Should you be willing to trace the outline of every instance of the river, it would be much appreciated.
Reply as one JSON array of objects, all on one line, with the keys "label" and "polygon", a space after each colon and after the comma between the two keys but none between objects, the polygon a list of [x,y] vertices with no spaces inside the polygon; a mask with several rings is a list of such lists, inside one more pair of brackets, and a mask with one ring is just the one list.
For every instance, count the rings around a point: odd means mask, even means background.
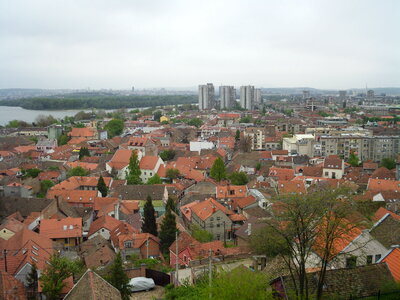
[{"label": "river", "polygon": [[[15,120],[21,120],[25,121],[29,123],[34,122],[36,118],[40,115],[52,115],[53,117],[62,119],[66,116],[73,116],[83,109],[77,110],[29,110],[18,107],[0,106],[0,125],[6,125],[10,121]],[[104,110],[107,112],[113,111],[115,110]],[[82,110],[87,112],[92,110]],[[145,109],[144,107],[139,109]]]}]

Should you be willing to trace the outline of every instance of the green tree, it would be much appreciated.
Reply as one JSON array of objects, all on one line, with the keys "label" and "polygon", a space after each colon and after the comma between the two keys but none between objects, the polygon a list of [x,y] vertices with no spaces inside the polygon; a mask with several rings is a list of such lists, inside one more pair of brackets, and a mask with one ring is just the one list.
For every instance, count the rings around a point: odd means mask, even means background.
[{"label": "green tree", "polygon": [[187,124],[191,126],[194,126],[198,128],[202,126],[203,125],[203,121],[201,119],[197,118],[192,118],[194,119],[190,119]]},{"label": "green tree", "polygon": [[175,216],[170,209],[167,209],[163,220],[161,225],[159,237],[160,239],[160,244],[161,250],[163,254],[168,255],[170,245],[174,242],[175,238],[175,235],[177,231],[176,224]]},{"label": "green tree", "polygon": [[43,171],[37,168],[30,168],[32,169],[28,169],[24,171],[24,177],[29,177],[36,178],[39,174],[40,173]]},{"label": "green tree", "polygon": [[112,119],[106,124],[104,128],[107,130],[108,136],[110,138],[121,134],[124,128],[124,123],[122,120],[118,119]]},{"label": "green tree", "polygon": [[30,272],[27,274],[26,279],[27,283],[27,287],[30,293],[28,299],[33,300],[35,300],[37,297],[38,285],[38,276],[37,267],[35,263],[33,263]]},{"label": "green tree", "polygon": [[158,184],[162,184],[162,181],[159,175],[157,174],[154,175],[148,179],[147,184],[149,185]]},{"label": "green tree", "polygon": [[140,177],[141,173],[141,169],[140,171],[138,156],[136,151],[132,151],[132,153],[129,162],[128,171],[126,179],[127,179],[127,184],[133,185],[137,184],[141,184],[143,183]]},{"label": "green tree", "polygon": [[353,152],[351,152],[349,156],[348,162],[351,166],[355,167],[359,166],[360,162],[358,156]]},{"label": "green tree", "polygon": [[106,277],[106,280],[112,285],[120,291],[123,300],[129,300],[131,293],[132,295],[131,287],[129,284],[129,278],[125,272],[123,268],[121,253],[119,252],[118,252],[111,266],[110,274]]},{"label": "green tree", "polygon": [[229,177],[230,180],[233,185],[244,185],[248,183],[248,178],[246,173],[242,171],[243,172],[239,172],[235,171],[236,172],[231,173]]},{"label": "green tree", "polygon": [[170,179],[171,180],[178,178],[180,175],[180,173],[178,169],[172,168],[170,168],[166,170],[166,177]]},{"label": "green tree", "polygon": [[145,204],[143,210],[143,217],[142,232],[145,233],[149,233],[155,235],[153,236],[157,236],[157,228],[155,215],[155,211],[154,207],[152,203],[152,197],[148,196]]},{"label": "green tree", "polygon": [[235,136],[235,140],[238,141],[240,140],[240,130],[238,129],[237,128]]},{"label": "green tree", "polygon": [[54,182],[50,180],[44,180],[40,182],[41,187],[40,192],[43,196],[45,196],[49,188],[50,189],[53,185],[54,187]]},{"label": "green tree", "polygon": [[159,122],[162,115],[162,112],[160,111],[155,111],[153,114],[153,120]]},{"label": "green tree", "polygon": [[312,263],[321,266],[316,282],[317,298],[321,300],[327,267],[329,263],[337,254],[335,244],[348,244],[351,240],[348,235],[359,225],[349,221],[350,217],[355,215],[355,204],[350,191],[344,188],[333,189],[318,187],[310,190],[306,195],[294,194],[279,196],[279,210],[274,217],[265,221],[265,227],[251,236],[250,244],[255,252],[264,254],[268,257],[279,257],[283,262],[292,282],[297,282],[293,289],[297,299],[310,299],[311,295],[306,274],[306,268],[309,256],[311,252],[317,253],[320,261]]},{"label": "green tree", "polygon": [[39,279],[42,289],[43,293],[46,295],[46,299],[54,300],[59,298],[62,290],[65,285],[64,280],[71,276],[75,273],[79,271],[76,263],[64,257],[57,255],[52,255],[42,274]]},{"label": "green tree", "polygon": [[68,136],[64,134],[65,135],[61,135],[58,139],[58,146],[66,145],[68,143],[69,139],[69,137]]},{"label": "green tree", "polygon": [[212,233],[208,232],[208,231],[203,229],[198,226],[193,224],[190,228],[191,230],[191,234],[193,238],[202,243],[209,242],[213,240],[213,236]]},{"label": "green tree", "polygon": [[166,149],[168,150],[164,150],[160,153],[159,157],[160,155],[160,157],[163,161],[167,161],[171,160],[175,157],[176,153],[176,151],[172,149]]},{"label": "green tree", "polygon": [[250,123],[252,122],[252,118],[249,116],[245,116],[241,118],[239,122],[242,123]]},{"label": "green tree", "polygon": [[176,210],[176,205],[174,199],[172,197],[168,197],[166,205],[166,210],[169,210],[175,212]]},{"label": "green tree", "polygon": [[256,167],[255,166],[256,171],[259,171],[260,170],[262,166],[260,162],[257,162]]},{"label": "green tree", "polygon": [[227,177],[225,165],[223,161],[219,156],[214,162],[212,167],[210,171],[210,176],[214,179],[219,182]]},{"label": "green tree", "polygon": [[101,176],[100,176],[97,184],[97,188],[100,193],[101,193],[102,197],[106,197],[108,192],[108,189],[106,185],[103,177]]},{"label": "green tree", "polygon": [[85,169],[80,166],[77,166],[77,167],[70,169],[67,173],[67,177],[78,176],[85,176],[89,174],[89,171]]},{"label": "green tree", "polygon": [[394,169],[396,166],[396,162],[394,158],[383,158],[381,162],[381,166],[384,167],[385,167],[390,170]]},{"label": "green tree", "polygon": [[79,152],[79,160],[80,160],[84,157],[86,156],[89,157],[91,156],[89,151],[87,147],[82,147]]}]

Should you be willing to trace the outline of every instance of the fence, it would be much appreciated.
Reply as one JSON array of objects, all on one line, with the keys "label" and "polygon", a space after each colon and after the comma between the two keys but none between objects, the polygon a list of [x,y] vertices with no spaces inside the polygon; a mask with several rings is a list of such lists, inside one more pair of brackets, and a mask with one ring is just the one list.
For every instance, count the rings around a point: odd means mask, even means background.
[{"label": "fence", "polygon": [[[225,255],[213,256],[212,258],[212,262],[215,263],[223,262],[232,260],[236,260],[246,258],[252,257],[250,255],[246,253],[246,254],[229,255]],[[199,266],[204,265],[209,263],[209,258],[207,257],[204,258],[190,261],[188,264],[189,267]]]},{"label": "fence", "polygon": [[147,278],[151,278],[154,280],[155,284],[161,286],[165,286],[171,283],[171,280],[170,275],[160,271],[150,269],[146,269],[145,274]]},{"label": "fence", "polygon": [[389,300],[394,299],[392,300],[400,299],[400,290],[388,292],[381,292],[380,290],[376,293],[372,294],[368,296],[354,297],[351,294],[350,297],[347,299],[352,300],[362,299],[369,300]]}]

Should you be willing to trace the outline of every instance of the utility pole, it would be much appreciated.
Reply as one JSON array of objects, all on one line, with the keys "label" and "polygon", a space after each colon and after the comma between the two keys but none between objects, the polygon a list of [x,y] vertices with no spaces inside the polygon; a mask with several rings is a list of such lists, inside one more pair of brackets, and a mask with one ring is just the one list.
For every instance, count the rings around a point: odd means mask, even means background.
[{"label": "utility pole", "polygon": [[210,300],[212,297],[211,287],[212,285],[212,250],[210,247],[209,252],[209,285],[210,289],[209,296]]},{"label": "utility pole", "polygon": [[178,232],[177,230],[175,236],[176,240],[175,238],[176,246],[176,285],[178,285],[179,279],[178,275],[179,265],[178,248]]},{"label": "utility pole", "polygon": [[8,269],[7,271],[7,251],[5,248],[3,251],[4,255],[5,267],[5,271],[7,274]]},{"label": "utility pole", "polygon": [[149,257],[149,243],[148,236],[146,241],[147,251],[147,260]]},{"label": "utility pole", "polygon": [[224,228],[224,247],[226,247],[226,232],[225,225],[225,221],[223,222]]}]

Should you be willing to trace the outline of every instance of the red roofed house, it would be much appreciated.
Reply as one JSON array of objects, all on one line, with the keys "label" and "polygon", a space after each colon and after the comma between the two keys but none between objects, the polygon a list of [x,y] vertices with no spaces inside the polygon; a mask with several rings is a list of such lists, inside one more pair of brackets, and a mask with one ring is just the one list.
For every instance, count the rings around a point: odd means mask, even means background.
[{"label": "red roofed house", "polygon": [[387,264],[391,273],[393,277],[396,282],[400,282],[400,249],[398,248],[392,248],[378,263],[383,262]]},{"label": "red roofed house", "polygon": [[164,163],[162,159],[158,156],[143,156],[140,161],[139,166],[141,171],[141,175],[140,176],[143,182],[146,183],[148,180],[150,178],[156,174],[161,166],[164,166]]},{"label": "red roofed house", "polygon": [[129,141],[128,142],[128,149],[133,150],[140,150],[143,154],[144,155],[150,155],[154,156],[158,154],[157,146],[155,142],[151,139],[147,137],[131,137]]},{"label": "red roofed house", "polygon": [[191,223],[213,234],[213,238],[217,240],[229,239],[232,237],[231,229],[232,225],[232,220],[228,217],[234,213],[225,207],[221,204],[212,198],[210,198],[190,207],[191,211]]},{"label": "red roofed house", "polygon": [[[46,264],[53,252],[53,244],[52,240],[42,235],[25,228],[14,235],[6,241],[1,239],[0,240],[0,249],[8,251],[7,260],[7,272],[20,281],[26,283],[26,275],[30,272],[33,262],[37,265],[38,270],[44,270],[47,264]],[[3,255],[0,255],[0,271],[5,271],[6,266]]]},{"label": "red roofed house", "polygon": [[156,257],[160,257],[160,243],[159,239],[151,234],[147,233],[139,233],[131,226],[125,222],[121,222],[121,224],[114,229],[111,233],[111,243],[117,253],[119,250],[123,259],[125,260],[129,259],[133,255],[137,255],[141,258]]},{"label": "red roofed house", "polygon": [[83,128],[72,128],[72,130],[67,134],[72,138],[85,138],[89,140],[92,140],[97,138],[98,136],[97,130],[95,128],[91,128],[85,127]]},{"label": "red roofed house", "polygon": [[306,191],[305,181],[296,180],[294,181],[278,181],[278,185],[277,186],[279,195],[280,194],[293,194],[297,193],[300,194],[304,194],[308,191]]},{"label": "red roofed house", "polygon": [[216,186],[216,198],[219,199],[227,199],[241,197],[246,197],[248,194],[248,189],[246,185],[218,185],[220,186]]},{"label": "red roofed house", "polygon": [[274,166],[269,169],[268,177],[270,177],[274,179],[276,181],[280,181],[284,180],[288,181],[293,179],[295,177],[293,169],[283,168],[278,168]]},{"label": "red roofed house", "polygon": [[8,273],[3,271],[0,271],[0,299],[5,300],[12,300],[16,299],[21,300],[25,300],[27,299],[25,287],[22,282],[18,280]]},{"label": "red roofed house", "polygon": [[16,182],[14,182],[4,186],[4,196],[7,197],[16,197],[31,198],[33,195],[33,191],[31,186],[20,184],[22,183]]},{"label": "red roofed house", "polygon": [[110,216],[106,215],[103,216],[97,219],[92,223],[91,224],[88,234],[88,239],[92,239],[98,235],[102,235],[101,236],[108,240],[110,239],[110,234],[116,227],[120,225],[121,221],[118,220]]},{"label": "red roofed house", "polygon": [[390,180],[378,179],[370,178],[368,182],[367,189],[367,190],[374,191],[392,191],[397,193],[400,192],[400,181]]},{"label": "red roofed house", "polygon": [[323,168],[323,177],[326,178],[340,179],[343,177],[344,173],[344,161],[336,155],[330,155],[324,159]]},{"label": "red roofed house", "polygon": [[49,238],[54,241],[62,243],[64,247],[73,247],[79,245],[82,241],[83,234],[82,225],[82,218],[74,218],[69,217],[62,219],[45,219],[41,220],[40,225],[40,234]]},{"label": "red roofed house", "polygon": [[[118,149],[115,153],[110,161],[106,163],[106,171],[111,174],[116,173],[119,179],[125,179],[128,171],[129,161],[132,154],[132,150],[126,149]],[[142,152],[138,151],[137,153],[138,157],[139,162],[140,161],[142,157]]]}]

